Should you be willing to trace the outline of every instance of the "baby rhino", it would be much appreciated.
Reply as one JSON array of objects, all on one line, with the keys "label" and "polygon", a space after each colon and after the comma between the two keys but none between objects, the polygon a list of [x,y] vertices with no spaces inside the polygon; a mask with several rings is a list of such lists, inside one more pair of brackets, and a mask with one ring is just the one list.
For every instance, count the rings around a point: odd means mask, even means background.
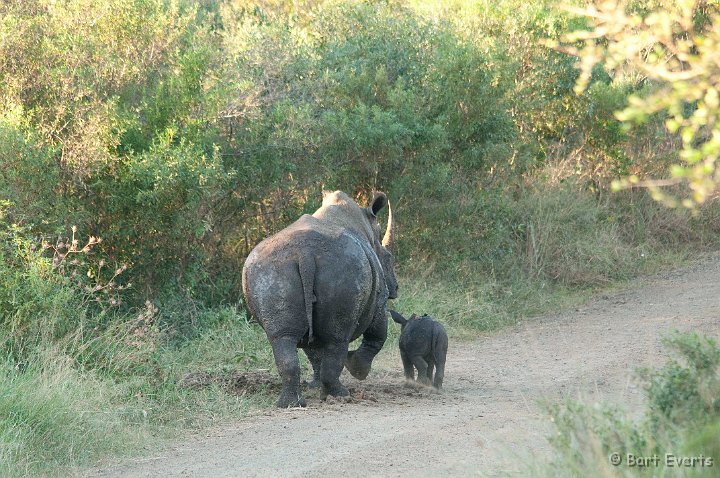
[{"label": "baby rhino", "polygon": [[[413,365],[418,371],[418,381],[426,385],[432,384],[436,389],[441,389],[444,376],[444,372],[448,342],[448,338],[443,326],[427,315],[419,316],[413,314],[409,320],[394,310],[389,310],[394,321],[402,326],[399,346],[406,378],[414,381],[414,372]],[[436,368],[435,376],[433,381],[433,367]]]}]

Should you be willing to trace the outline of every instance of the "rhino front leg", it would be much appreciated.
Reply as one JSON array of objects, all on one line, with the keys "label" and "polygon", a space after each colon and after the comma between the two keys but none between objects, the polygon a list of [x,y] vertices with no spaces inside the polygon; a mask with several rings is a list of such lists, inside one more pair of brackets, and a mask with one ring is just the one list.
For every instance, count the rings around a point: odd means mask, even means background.
[{"label": "rhino front leg", "polygon": [[423,384],[428,385],[431,383],[428,379],[428,373],[427,371],[428,367],[428,363],[420,356],[413,356],[412,361],[418,371],[418,375],[417,380]]},{"label": "rhino front leg", "polygon": [[310,362],[312,366],[313,372],[313,378],[309,385],[310,388],[319,388],[322,383],[320,375],[322,361],[322,357],[323,353],[320,349],[312,348],[305,348],[304,351]]},{"label": "rhino front leg", "polygon": [[326,345],[323,351],[322,362],[320,368],[320,379],[322,383],[322,391],[321,398],[324,400],[328,395],[339,396],[347,396],[349,393],[346,387],[342,385],[339,379],[347,352],[348,346],[347,342]]},{"label": "rhino front leg", "polygon": [[435,367],[435,364],[434,359],[431,358],[427,360],[427,374],[428,384],[432,383],[433,381],[433,371]]},{"label": "rhino front leg", "polygon": [[357,350],[348,352],[345,364],[349,372],[356,378],[360,380],[364,380],[370,372],[373,359],[382,348],[387,338],[387,319],[384,312],[375,317],[375,319],[369,328],[363,334],[362,342],[360,346]]},{"label": "rhino front leg", "polygon": [[285,337],[278,337],[271,341],[272,348],[277,368],[283,383],[280,396],[276,404],[278,408],[299,407],[305,407],[306,403],[300,392],[300,373],[301,371],[296,348],[298,340],[293,338]]}]

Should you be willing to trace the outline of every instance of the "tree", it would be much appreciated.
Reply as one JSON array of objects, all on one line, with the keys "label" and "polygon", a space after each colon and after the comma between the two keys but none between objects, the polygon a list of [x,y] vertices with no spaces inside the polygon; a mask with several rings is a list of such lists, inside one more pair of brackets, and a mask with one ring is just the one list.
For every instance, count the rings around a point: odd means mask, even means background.
[{"label": "tree", "polygon": [[[667,132],[679,135],[682,145],[679,155],[681,162],[671,166],[668,179],[646,179],[630,176],[614,183],[616,189],[637,186],[648,186],[654,198],[670,206],[694,207],[712,197],[720,187],[720,173],[716,165],[720,150],[720,0],[669,0],[611,1],[603,0],[585,8],[566,7],[570,11],[587,18],[590,28],[567,33],[554,47],[579,57],[581,71],[575,89],[579,94],[587,87],[593,68],[600,63],[613,75],[632,69],[653,86],[650,94],[630,96],[627,108],[616,113],[616,117],[628,126],[645,122],[653,115],[664,115]],[[675,198],[661,187],[681,183],[689,187],[689,191]]]}]

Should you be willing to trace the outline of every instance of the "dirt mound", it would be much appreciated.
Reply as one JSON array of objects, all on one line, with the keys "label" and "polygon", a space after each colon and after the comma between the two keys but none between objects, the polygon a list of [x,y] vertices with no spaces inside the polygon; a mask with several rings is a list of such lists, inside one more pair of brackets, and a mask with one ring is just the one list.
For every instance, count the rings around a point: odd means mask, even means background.
[{"label": "dirt mound", "polygon": [[380,406],[392,403],[402,404],[416,399],[427,400],[440,394],[432,388],[417,384],[407,384],[402,373],[386,373],[384,378],[378,378],[374,380],[360,381],[353,379],[345,373],[341,380],[346,384],[350,395],[345,397],[338,397],[328,396],[325,401],[320,399],[320,390],[309,388],[307,382],[303,382],[303,391],[309,407],[326,408],[341,404],[352,404],[368,406]]},{"label": "dirt mound", "polygon": [[[331,396],[322,401],[319,388],[310,388],[308,381],[302,381],[301,389],[310,407],[330,407],[341,404],[362,404],[367,405],[398,402],[405,402],[409,399],[429,399],[441,393],[432,388],[415,383],[411,384],[406,382],[402,373],[394,371],[380,373],[376,380],[364,381],[357,381],[345,372],[342,379],[348,386],[349,396],[341,397]],[[227,393],[239,396],[250,394],[268,394],[272,396],[279,394],[281,389],[281,381],[278,375],[267,371],[234,371],[215,374],[203,371],[186,373],[178,379],[178,386],[182,388],[201,388],[217,385],[223,388]]]},{"label": "dirt mound", "polygon": [[182,388],[203,388],[216,384],[220,386],[228,393],[235,395],[242,396],[248,394],[256,394],[261,393],[276,394],[280,392],[281,384],[279,377],[266,371],[233,371],[220,374],[214,374],[202,372],[190,372],[183,375],[178,381],[178,386]]}]

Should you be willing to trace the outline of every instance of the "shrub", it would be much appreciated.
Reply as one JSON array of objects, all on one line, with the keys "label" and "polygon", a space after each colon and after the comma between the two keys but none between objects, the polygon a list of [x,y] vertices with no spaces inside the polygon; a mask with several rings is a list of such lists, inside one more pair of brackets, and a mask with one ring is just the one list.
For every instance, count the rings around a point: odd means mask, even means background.
[{"label": "shrub", "polygon": [[0,327],[4,349],[17,359],[21,359],[29,345],[30,350],[39,343],[53,343],[64,336],[78,325],[78,320],[83,314],[81,302],[78,292],[65,278],[54,271],[51,259],[43,256],[38,243],[28,240],[22,228],[16,224],[8,224],[5,218],[8,207],[5,203],[0,211],[0,282],[3,286],[0,290]]},{"label": "shrub", "polygon": [[713,339],[695,334],[677,335],[665,340],[666,345],[674,349],[684,363],[677,361],[670,361],[657,371],[645,370],[649,405],[649,412],[655,429],[669,427],[683,429],[696,426],[701,428],[705,425],[717,421],[720,416],[720,348]]},{"label": "shrub", "polygon": [[[717,449],[717,431],[720,424],[720,409],[717,396],[720,391],[720,349],[714,340],[694,333],[684,334],[677,333],[665,340],[665,344],[672,349],[683,359],[684,363],[672,360],[659,369],[645,369],[638,371],[645,382],[648,400],[645,418],[639,421],[629,420],[621,410],[602,405],[592,407],[576,402],[553,406],[551,414],[559,432],[550,440],[561,457],[549,468],[562,476],[582,475],[605,469],[608,475],[633,475],[633,467],[609,467],[608,457],[611,452],[618,452],[622,458],[628,453],[638,456],[664,456],[667,452],[678,456],[685,451],[690,456],[703,455],[710,458]],[[664,467],[659,470],[661,476],[670,476],[677,471]]]}]

